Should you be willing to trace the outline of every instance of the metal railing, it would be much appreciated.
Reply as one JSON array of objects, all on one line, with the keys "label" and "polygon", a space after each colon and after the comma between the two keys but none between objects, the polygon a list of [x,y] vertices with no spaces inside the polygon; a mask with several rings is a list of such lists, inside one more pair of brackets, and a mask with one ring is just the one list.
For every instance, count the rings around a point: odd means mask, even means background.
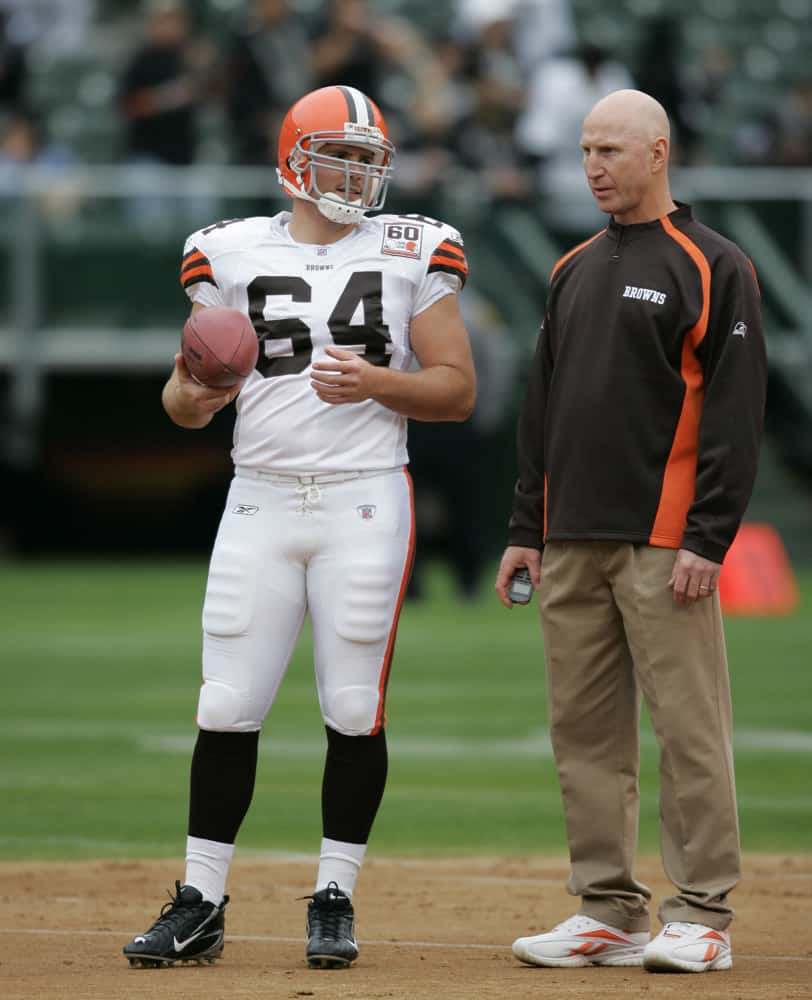
[{"label": "metal railing", "polygon": [[[247,214],[271,214],[287,206],[271,169],[227,167],[175,168],[112,166],[108,167],[35,168],[0,174],[0,271],[5,277],[0,294],[0,372],[6,372],[9,391],[7,453],[16,460],[25,460],[36,447],[36,424],[49,371],[153,371],[169,369],[185,307],[169,262],[179,260],[184,235],[217,219]],[[677,198],[713,208],[725,224],[716,226],[744,245],[757,264],[765,291],[780,304],[773,342],[799,357],[811,355],[812,327],[812,169],[788,169],[707,167],[674,170],[672,187]],[[456,173],[429,199],[393,190],[394,211],[417,211],[449,220],[462,230],[474,264],[472,281],[491,299],[522,341],[535,337],[550,266],[566,247],[558,245],[545,224],[543,205],[497,204],[490,200],[474,175]],[[791,223],[792,235],[782,242],[769,214],[779,205]],[[583,203],[584,181],[579,170],[573,173],[571,198]],[[558,194],[566,205],[567,190]]]}]

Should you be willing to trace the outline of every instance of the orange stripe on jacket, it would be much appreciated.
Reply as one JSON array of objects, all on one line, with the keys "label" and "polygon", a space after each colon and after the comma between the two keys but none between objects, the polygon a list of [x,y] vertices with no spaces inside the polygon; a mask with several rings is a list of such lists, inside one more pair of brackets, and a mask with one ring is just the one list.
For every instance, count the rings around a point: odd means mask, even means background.
[{"label": "orange stripe on jacket", "polygon": [[754,265],[751,259],[748,258],[748,263],[753,274],[755,281],[757,290],[760,298],[761,298],[761,291],[757,273]]},{"label": "orange stripe on jacket", "polygon": [[665,215],[660,221],[666,233],[680,245],[696,264],[701,280],[702,305],[699,317],[684,339],[681,362],[681,374],[685,383],[685,394],[670,453],[665,468],[659,504],[649,539],[651,545],[678,549],[686,526],[687,514],[695,495],[698,439],[704,393],[704,381],[702,369],[695,352],[706,336],[709,316],[711,275],[709,264],[704,254],[686,235],[674,227]]},{"label": "orange stripe on jacket", "polygon": [[606,232],[606,227],[583,242],[577,245],[561,257],[554,266],[550,275],[550,282],[560,267],[570,258],[579,251],[587,246]]},{"label": "orange stripe on jacket", "polygon": [[378,688],[378,702],[375,723],[370,735],[376,735],[385,723],[385,698],[398,624],[401,611],[414,560],[415,544],[415,519],[413,483],[407,468],[403,467],[403,472],[406,477],[409,490],[411,521],[410,534],[406,561],[397,600],[395,611],[384,657]]}]

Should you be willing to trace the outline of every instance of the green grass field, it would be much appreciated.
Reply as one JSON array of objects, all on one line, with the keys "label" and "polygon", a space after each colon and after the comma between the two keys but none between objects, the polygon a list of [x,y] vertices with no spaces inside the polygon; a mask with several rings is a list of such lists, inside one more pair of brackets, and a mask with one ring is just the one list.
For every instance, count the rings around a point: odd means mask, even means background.
[{"label": "green grass field", "polygon": [[[0,707],[0,858],[49,858],[181,856],[184,848],[188,772],[199,678],[199,622],[206,567],[202,560],[187,563],[1,564],[0,575],[3,698]],[[445,573],[439,567],[430,575],[427,599],[404,608],[389,693],[390,779],[372,841],[377,854],[419,855],[563,852],[565,843],[557,783],[546,733],[545,685],[537,614],[533,608],[504,610],[493,595],[487,577],[479,601],[461,606],[453,598]],[[784,619],[728,619],[727,629],[737,728],[736,754],[744,850],[809,851],[812,826],[812,572],[801,574],[802,611]],[[305,633],[263,734],[255,800],[240,836],[241,850],[315,852],[320,834],[320,784],[324,739],[311,668],[309,635]],[[657,849],[657,750],[644,722],[641,848]]]}]

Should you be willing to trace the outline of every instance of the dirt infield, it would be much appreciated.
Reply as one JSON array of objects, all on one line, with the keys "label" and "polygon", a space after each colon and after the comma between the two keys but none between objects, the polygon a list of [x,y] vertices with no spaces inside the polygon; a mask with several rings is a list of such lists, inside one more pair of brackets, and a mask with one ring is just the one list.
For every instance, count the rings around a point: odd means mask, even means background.
[{"label": "dirt infield", "polygon": [[[509,945],[515,936],[544,929],[572,912],[573,904],[562,889],[567,870],[563,858],[488,858],[440,861],[369,859],[356,891],[357,927],[361,956],[352,970],[309,971],[303,961],[304,902],[297,899],[311,891],[315,862],[310,858],[238,860],[232,868],[224,958],[214,966],[186,966],[163,970],[129,969],[120,947],[155,917],[164,891],[182,870],[173,862],[0,862],[0,996],[5,1000],[136,1000],[177,995],[202,1000],[241,1000],[312,997],[316,1000],[382,1000],[398,996],[410,1000],[560,998],[567,1000],[643,997],[795,1000],[812,997],[812,856],[778,857],[757,855],[746,858],[745,877],[735,894],[734,969],[700,976],[652,975],[637,969],[598,968],[547,970],[523,966],[513,959]],[[668,891],[656,860],[642,862],[638,873],[660,898]]]}]

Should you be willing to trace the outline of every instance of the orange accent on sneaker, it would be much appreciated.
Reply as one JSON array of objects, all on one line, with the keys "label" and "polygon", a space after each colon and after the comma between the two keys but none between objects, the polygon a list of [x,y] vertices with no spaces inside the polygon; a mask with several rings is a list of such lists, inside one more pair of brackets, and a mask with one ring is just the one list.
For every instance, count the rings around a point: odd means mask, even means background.
[{"label": "orange accent on sneaker", "polygon": [[702,936],[702,939],[708,938],[718,940],[726,944],[726,940],[723,934],[715,930],[712,930]]},{"label": "orange accent on sneaker", "polygon": [[609,945],[605,943],[586,942],[578,947],[570,950],[570,954],[574,955],[579,954],[587,955],[591,956],[599,953],[606,949]]},{"label": "orange accent on sneaker", "polygon": [[629,943],[626,939],[609,931],[604,929],[587,932],[583,932],[577,936],[584,937],[599,938],[622,943]]}]

